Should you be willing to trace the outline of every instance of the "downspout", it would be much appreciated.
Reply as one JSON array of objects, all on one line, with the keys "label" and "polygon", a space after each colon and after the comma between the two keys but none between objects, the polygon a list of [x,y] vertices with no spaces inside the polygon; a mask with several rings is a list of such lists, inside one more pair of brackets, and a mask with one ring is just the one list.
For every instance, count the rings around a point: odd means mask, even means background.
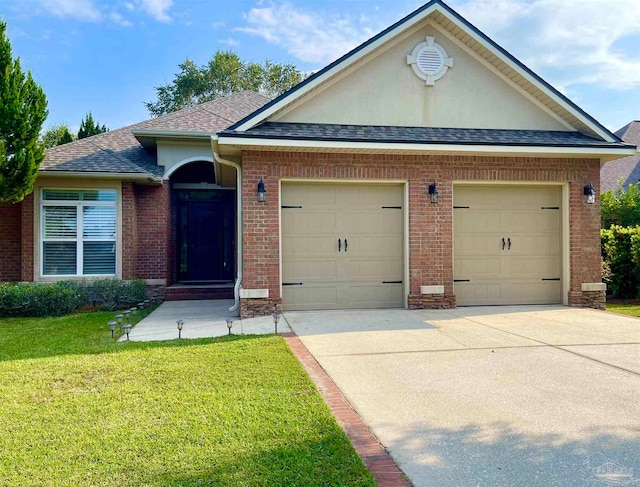
[{"label": "downspout", "polygon": [[235,303],[228,311],[238,311],[240,303],[240,290],[242,279],[242,271],[243,267],[242,254],[243,249],[242,214],[242,172],[240,164],[233,161],[221,158],[218,153],[218,144],[216,136],[211,136],[211,145],[215,161],[220,164],[226,165],[235,168],[237,177],[237,186],[236,190],[237,202],[237,278],[234,288],[234,295]]}]

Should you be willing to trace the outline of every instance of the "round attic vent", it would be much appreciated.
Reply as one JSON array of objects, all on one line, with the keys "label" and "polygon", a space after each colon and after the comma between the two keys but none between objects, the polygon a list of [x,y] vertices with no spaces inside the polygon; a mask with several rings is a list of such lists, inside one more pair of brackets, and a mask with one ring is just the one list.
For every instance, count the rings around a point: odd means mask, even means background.
[{"label": "round attic vent", "polygon": [[435,37],[427,36],[425,42],[418,44],[413,50],[411,54],[407,56],[407,64],[411,65],[416,75],[425,81],[428,86],[434,85],[436,80],[440,79],[445,75],[448,68],[453,66],[453,60],[447,56],[446,52],[439,44],[435,43]]}]

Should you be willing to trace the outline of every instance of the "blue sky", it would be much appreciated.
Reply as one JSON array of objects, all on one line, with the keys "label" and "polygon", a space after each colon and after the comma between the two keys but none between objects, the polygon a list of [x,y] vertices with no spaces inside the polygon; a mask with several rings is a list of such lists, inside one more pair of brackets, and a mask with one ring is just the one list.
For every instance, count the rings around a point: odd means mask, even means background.
[{"label": "blue sky", "polygon": [[[50,114],[45,127],[63,122],[76,129],[85,113],[91,110],[97,120],[113,129],[150,118],[142,102],[155,100],[154,87],[171,81],[178,65],[188,57],[199,64],[205,63],[218,49],[232,49],[245,59],[291,62],[305,72],[317,70],[421,5],[421,0],[226,0],[0,0],[0,18],[7,22],[14,53],[43,86],[48,97]],[[640,118],[640,0],[449,0],[451,6],[610,129],[616,130],[631,120]]]}]

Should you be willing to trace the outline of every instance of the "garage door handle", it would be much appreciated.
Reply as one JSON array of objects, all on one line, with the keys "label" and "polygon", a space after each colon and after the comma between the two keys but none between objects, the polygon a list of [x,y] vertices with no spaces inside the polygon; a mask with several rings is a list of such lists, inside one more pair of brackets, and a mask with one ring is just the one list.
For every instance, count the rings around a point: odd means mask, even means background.
[{"label": "garage door handle", "polygon": [[511,246],[511,240],[512,239],[508,238],[508,250],[510,250]]},{"label": "garage door handle", "polygon": [[505,243],[506,245],[505,241],[505,240],[506,239],[502,238],[502,250],[506,249],[505,248]]},{"label": "garage door handle", "polygon": [[339,237],[338,242],[338,252],[342,251],[341,250],[341,240]]},{"label": "garage door handle", "polygon": [[348,241],[345,237],[344,245],[345,243],[344,247],[345,245],[345,253],[347,252],[348,248]]}]

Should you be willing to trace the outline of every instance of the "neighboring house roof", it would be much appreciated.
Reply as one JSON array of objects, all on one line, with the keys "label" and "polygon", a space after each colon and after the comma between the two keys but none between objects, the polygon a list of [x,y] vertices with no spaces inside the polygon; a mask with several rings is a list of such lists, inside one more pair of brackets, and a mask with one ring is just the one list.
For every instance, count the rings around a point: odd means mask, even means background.
[{"label": "neighboring house roof", "polygon": [[432,0],[308,78],[285,93],[233,125],[229,129],[245,131],[267,120],[272,116],[311,92],[370,54],[384,44],[390,41],[428,17],[477,54],[483,61],[492,66],[513,83],[523,89],[569,127],[609,142],[619,142],[619,138],[548,83],[452,9],[441,0]]},{"label": "neighboring house roof", "polygon": [[[625,187],[640,182],[640,153],[619,159],[606,163],[601,166],[601,192],[605,192],[610,190],[614,191],[620,188],[620,186]],[[631,122],[617,131],[616,135],[626,142],[640,147],[640,120],[631,121]]]},{"label": "neighboring house roof", "polygon": [[265,139],[338,141],[431,144],[494,145],[517,146],[608,147],[616,146],[623,147],[627,145],[619,142],[610,143],[576,132],[536,130],[474,129],[462,128],[411,127],[391,126],[369,126],[332,124],[266,122],[243,132],[228,129],[223,131],[219,135]]},{"label": "neighboring house roof", "polygon": [[163,168],[157,165],[155,152],[144,149],[131,132],[138,130],[178,131],[187,129],[191,131],[213,134],[229,126],[236,121],[264,105],[270,99],[254,92],[245,91],[187,108],[125,127],[75,141],[48,149],[44,160],[40,168],[40,172],[46,174],[65,172],[98,173],[111,173],[159,177],[163,175]]}]

